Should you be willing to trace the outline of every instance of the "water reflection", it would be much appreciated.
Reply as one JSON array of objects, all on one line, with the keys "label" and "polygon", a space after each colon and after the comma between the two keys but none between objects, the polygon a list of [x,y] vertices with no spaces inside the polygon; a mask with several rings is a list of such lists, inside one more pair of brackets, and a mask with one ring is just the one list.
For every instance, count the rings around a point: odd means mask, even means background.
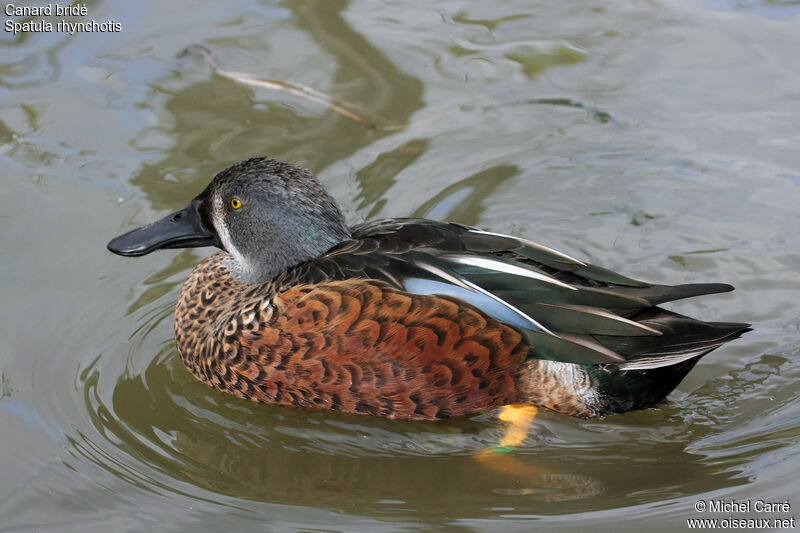
[{"label": "water reflection", "polygon": [[361,210],[371,207],[365,218],[369,220],[373,219],[386,204],[388,198],[384,197],[396,182],[396,175],[416,162],[429,148],[429,142],[424,139],[414,139],[379,155],[373,162],[363,167],[355,174],[360,187],[359,193],[354,200],[361,200],[357,208]]},{"label": "water reflection", "polygon": [[490,168],[452,184],[425,202],[414,212],[413,216],[418,217],[452,221],[475,226],[485,210],[485,202],[487,197],[508,179],[519,174],[519,169],[515,166],[506,165]]},{"label": "water reflection", "polygon": [[[197,82],[170,92],[164,105],[174,125],[172,131],[180,131],[165,157],[143,168],[130,182],[145,193],[155,210],[171,209],[187,200],[187,191],[199,192],[218,170],[236,161],[258,155],[268,155],[303,164],[316,173],[389,133],[380,129],[370,130],[333,111],[320,109],[320,116],[301,116],[292,109],[279,105],[260,106],[260,102],[274,102],[275,94],[267,91],[263,94],[219,75],[210,80]],[[390,117],[392,124],[405,125],[413,113],[422,107],[423,86],[421,81],[400,71],[384,54],[345,22],[341,13],[348,3],[340,0],[319,0],[308,2],[287,2],[284,6],[292,11],[296,27],[306,32],[325,54],[331,57],[334,69],[331,92],[336,93],[338,87],[347,87],[342,97],[370,111],[371,115]],[[162,179],[166,173],[172,173],[172,180]]]},{"label": "water reflection", "polygon": [[[498,436],[484,424],[468,421],[440,424],[374,421],[326,413],[314,413],[253,405],[220,395],[191,380],[176,355],[167,349],[139,376],[124,376],[113,390],[113,417],[98,416],[97,420],[112,441],[118,441],[130,456],[191,485],[239,498],[337,509],[346,502],[364,511],[380,512],[388,501],[402,501],[404,510],[427,511],[432,493],[445,477],[448,485],[458,486],[461,494],[448,504],[437,499],[436,512],[455,512],[466,502],[472,502],[471,516],[491,516],[486,504],[501,504],[505,496],[513,494],[545,502],[576,500],[603,493],[603,484],[570,468],[569,464],[527,465],[511,455],[486,455],[478,452]],[[464,460],[463,452],[471,448],[476,461]]]}]

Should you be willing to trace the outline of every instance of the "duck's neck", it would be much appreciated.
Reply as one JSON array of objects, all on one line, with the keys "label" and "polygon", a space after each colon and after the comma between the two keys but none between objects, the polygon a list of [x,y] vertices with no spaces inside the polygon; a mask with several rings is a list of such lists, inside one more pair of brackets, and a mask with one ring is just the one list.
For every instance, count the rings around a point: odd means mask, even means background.
[{"label": "duck's neck", "polygon": [[[313,227],[306,227],[301,234],[303,238],[297,238],[298,233],[292,232],[292,236],[284,240],[279,234],[275,236],[262,246],[256,247],[246,253],[234,247],[229,247],[223,257],[222,264],[235,280],[249,284],[260,284],[271,280],[283,272],[302,263],[318,258],[337,244],[352,237],[346,226],[342,225],[337,232],[325,231],[318,231]],[[287,242],[291,244],[282,244]]]},{"label": "duck's neck", "polygon": [[254,263],[245,260],[241,257],[228,252],[224,252],[221,264],[234,279],[241,282],[249,284],[255,284],[262,283],[271,279],[277,275],[281,271],[276,269],[261,269],[255,268]]}]

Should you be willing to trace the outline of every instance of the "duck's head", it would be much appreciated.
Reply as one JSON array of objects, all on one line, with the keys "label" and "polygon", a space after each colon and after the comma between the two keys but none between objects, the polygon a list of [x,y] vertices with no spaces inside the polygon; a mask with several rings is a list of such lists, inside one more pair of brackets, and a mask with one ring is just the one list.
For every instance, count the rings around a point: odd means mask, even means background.
[{"label": "duck's head", "polygon": [[215,246],[227,251],[226,265],[234,277],[249,283],[264,282],[292,266],[317,257],[351,235],[335,202],[308,170],[269,158],[253,158],[236,164],[218,173],[208,187],[190,202],[188,206],[153,223],[126,233],[109,242],[108,249],[113,253],[125,256],[141,256],[158,249]]}]

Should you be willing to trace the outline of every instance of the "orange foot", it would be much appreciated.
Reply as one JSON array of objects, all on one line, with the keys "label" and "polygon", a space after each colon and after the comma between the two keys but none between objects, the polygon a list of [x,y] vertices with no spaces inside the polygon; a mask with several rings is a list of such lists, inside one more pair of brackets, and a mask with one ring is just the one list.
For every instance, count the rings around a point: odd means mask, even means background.
[{"label": "orange foot", "polygon": [[525,440],[538,412],[538,407],[528,404],[509,404],[501,407],[498,417],[507,424],[506,432],[498,446],[484,449],[476,455],[476,459],[483,464],[495,470],[522,476],[528,479],[533,479],[537,476],[542,477],[550,472],[537,466],[523,464],[508,453]]},{"label": "orange foot", "polygon": [[505,434],[498,447],[491,449],[496,452],[509,452],[524,441],[538,413],[538,407],[528,404],[512,404],[503,406],[498,416],[502,421],[509,423]]},{"label": "orange foot", "polygon": [[530,404],[510,404],[501,407],[498,416],[499,419],[507,423],[506,432],[498,446],[484,450],[486,452],[508,453],[525,440],[538,412],[538,408]]}]

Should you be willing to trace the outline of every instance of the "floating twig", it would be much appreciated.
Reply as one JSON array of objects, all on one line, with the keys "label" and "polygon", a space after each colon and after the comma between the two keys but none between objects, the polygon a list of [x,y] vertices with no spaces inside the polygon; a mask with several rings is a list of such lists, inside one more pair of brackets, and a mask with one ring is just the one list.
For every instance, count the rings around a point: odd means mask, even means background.
[{"label": "floating twig", "polygon": [[346,107],[356,109],[355,105],[304,85],[275,79],[260,79],[246,73],[223,70],[219,68],[208,49],[199,45],[192,45],[184,50],[181,55],[196,52],[200,53],[214,72],[219,75],[240,83],[257,87],[275,90],[284,91],[299,97],[316,102],[356,122],[369,129],[377,129],[376,125]]}]

